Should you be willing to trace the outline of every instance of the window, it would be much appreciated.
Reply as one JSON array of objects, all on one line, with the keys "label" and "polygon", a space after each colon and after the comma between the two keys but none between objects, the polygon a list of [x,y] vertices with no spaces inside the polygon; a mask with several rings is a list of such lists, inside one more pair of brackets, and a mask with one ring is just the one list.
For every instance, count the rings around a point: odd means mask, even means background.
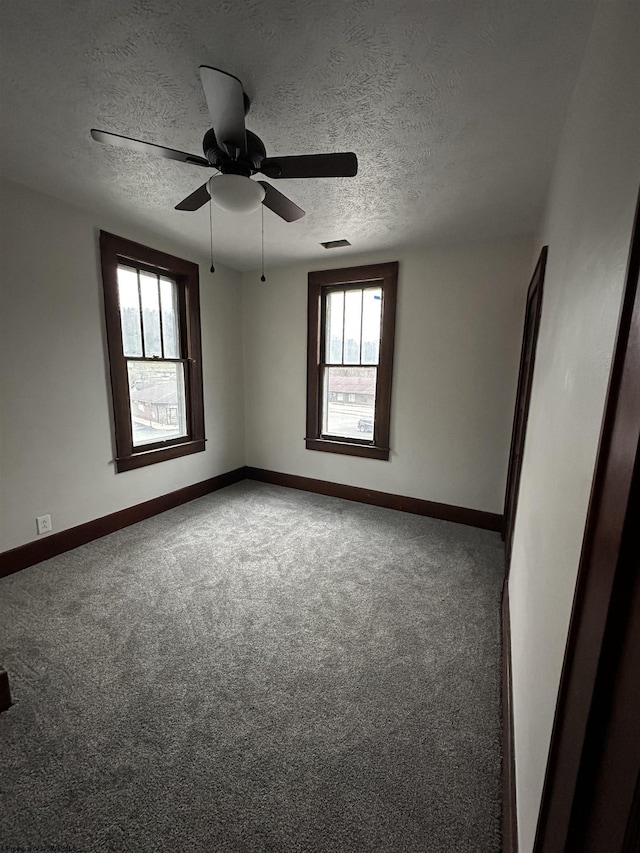
[{"label": "window", "polygon": [[106,323],[114,417],[117,473],[205,450],[199,306],[198,265],[101,231],[100,240]]},{"label": "window", "polygon": [[307,389],[307,449],[326,451],[389,460],[390,409],[398,262],[308,273],[308,366]]}]

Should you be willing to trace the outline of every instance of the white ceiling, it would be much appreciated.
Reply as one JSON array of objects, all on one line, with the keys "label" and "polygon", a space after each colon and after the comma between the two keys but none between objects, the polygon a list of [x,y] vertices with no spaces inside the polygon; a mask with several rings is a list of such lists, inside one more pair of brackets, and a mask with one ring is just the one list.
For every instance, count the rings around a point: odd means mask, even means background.
[{"label": "white ceiling", "polygon": [[[351,253],[420,244],[467,241],[530,232],[536,227],[592,13],[593,0],[410,0],[401,3],[378,0],[25,0],[1,0],[1,46],[2,96],[0,165],[4,176],[88,208],[111,213],[177,239],[205,255],[209,246],[209,205],[194,213],[176,212],[172,207],[214,173],[179,162],[153,158],[92,142],[88,130],[96,127],[199,154],[209,120],[197,70],[201,63],[221,68],[240,78],[253,103],[246,124],[264,140],[268,156],[353,150],[359,156],[359,175],[350,179],[273,180],[274,185],[307,211],[307,217],[289,225],[265,210],[266,264],[323,257],[342,263]],[[242,217],[213,209],[217,260],[237,269],[254,269],[260,263],[260,212]],[[326,252],[318,243],[346,237],[354,247]]]}]

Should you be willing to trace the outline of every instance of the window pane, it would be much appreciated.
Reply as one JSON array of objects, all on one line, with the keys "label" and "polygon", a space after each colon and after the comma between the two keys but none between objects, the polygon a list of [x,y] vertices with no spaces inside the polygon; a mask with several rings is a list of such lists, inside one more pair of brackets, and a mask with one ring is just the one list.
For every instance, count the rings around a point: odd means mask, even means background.
[{"label": "window pane", "polygon": [[375,399],[377,367],[325,367],[323,388],[323,434],[334,436],[373,440],[373,428],[375,413]]},{"label": "window pane", "polygon": [[382,292],[381,288],[368,288],[363,291],[362,349],[361,358],[362,364],[377,364],[379,360],[379,351],[381,332],[381,322]]},{"label": "window pane", "polygon": [[185,411],[184,368],[183,363],[157,361],[152,363],[147,362],[127,361],[133,441],[134,447],[187,436]]},{"label": "window pane", "polygon": [[158,284],[158,277],[140,270],[140,286],[144,336],[144,357],[162,356],[162,349],[160,327],[160,314]]},{"label": "window pane", "polygon": [[160,277],[160,288],[163,344],[164,348],[163,357],[168,358],[180,358],[178,298],[178,290],[176,282],[164,277]]},{"label": "window pane", "polygon": [[325,359],[327,363],[338,364],[342,363],[343,328],[344,306],[344,291],[334,291],[327,294],[326,307],[326,328]]},{"label": "window pane", "polygon": [[345,290],[344,355],[344,364],[360,364],[360,349],[362,314],[362,290]]},{"label": "window pane", "polygon": [[122,266],[117,266],[118,292],[123,349],[124,356],[142,356],[142,337],[140,321],[140,311],[137,275],[137,270]]}]

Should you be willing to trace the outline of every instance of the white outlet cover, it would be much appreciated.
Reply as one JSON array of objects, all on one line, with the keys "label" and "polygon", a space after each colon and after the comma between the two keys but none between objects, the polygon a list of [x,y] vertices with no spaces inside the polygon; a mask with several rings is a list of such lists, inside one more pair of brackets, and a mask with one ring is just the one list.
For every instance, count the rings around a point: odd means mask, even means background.
[{"label": "white outlet cover", "polygon": [[52,528],[51,515],[44,515],[36,518],[36,522],[38,535],[41,535],[45,533],[51,532]]}]

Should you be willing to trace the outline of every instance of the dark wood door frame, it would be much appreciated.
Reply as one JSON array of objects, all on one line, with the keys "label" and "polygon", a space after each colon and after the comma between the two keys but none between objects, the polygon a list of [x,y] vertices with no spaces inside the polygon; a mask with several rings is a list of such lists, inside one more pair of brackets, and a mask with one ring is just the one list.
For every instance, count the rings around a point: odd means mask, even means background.
[{"label": "dark wood door frame", "polygon": [[528,289],[515,409],[509,460],[507,481],[505,497],[503,537],[505,541],[506,565],[508,574],[517,504],[532,385],[536,350],[542,306],[542,295],[548,250],[548,246],[543,246]]},{"label": "dark wood door frame", "polygon": [[[563,853],[606,849],[610,853],[638,850],[640,747],[636,714],[640,705],[636,671],[629,679],[629,662],[639,660],[640,627],[632,615],[640,609],[638,569],[640,550],[639,498],[640,468],[640,195],[632,235],[625,287],[581,555],[533,853]],[[601,845],[603,836],[607,839],[605,849]]]}]

